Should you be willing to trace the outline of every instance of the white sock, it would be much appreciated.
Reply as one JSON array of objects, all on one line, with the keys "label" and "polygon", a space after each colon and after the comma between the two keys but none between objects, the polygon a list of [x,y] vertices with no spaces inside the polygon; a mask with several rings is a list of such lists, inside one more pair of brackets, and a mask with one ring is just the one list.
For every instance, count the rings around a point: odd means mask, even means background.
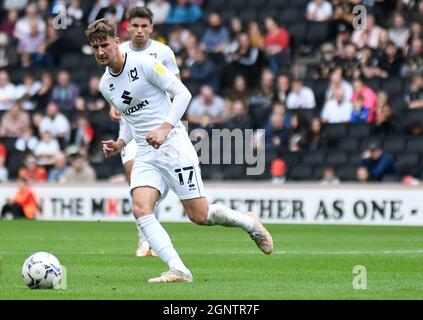
[{"label": "white sock", "polygon": [[170,269],[174,268],[185,273],[190,273],[180,258],[173,246],[170,238],[167,232],[157,220],[153,214],[150,214],[137,219],[137,223],[138,229],[142,231],[145,236],[151,247],[159,256],[169,267]]},{"label": "white sock", "polygon": [[224,206],[220,204],[209,205],[208,221],[207,225],[219,225],[227,227],[240,227],[247,232],[251,232],[254,224],[254,220],[250,217],[246,215],[233,210]]}]

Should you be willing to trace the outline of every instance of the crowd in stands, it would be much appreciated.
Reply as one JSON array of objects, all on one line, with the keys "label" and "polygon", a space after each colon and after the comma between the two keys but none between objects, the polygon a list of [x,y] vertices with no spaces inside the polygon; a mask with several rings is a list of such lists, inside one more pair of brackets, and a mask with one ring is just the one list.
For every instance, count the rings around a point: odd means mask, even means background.
[{"label": "crowd in stands", "polygon": [[[129,40],[127,10],[136,6],[147,6],[153,11],[155,27],[154,38],[170,46],[175,53],[182,80],[194,97],[185,115],[190,131],[201,128],[209,132],[213,129],[254,129],[259,137],[258,129],[265,129],[265,145],[250,141],[259,152],[266,152],[266,171],[259,177],[245,176],[246,165],[204,165],[203,170],[204,179],[267,179],[275,182],[313,180],[335,185],[341,181],[400,181],[405,177],[422,178],[423,165],[423,0],[385,0],[377,1],[343,0],[154,0],[147,1],[127,0],[37,0],[2,0],[0,5],[0,181],[5,182],[19,177],[38,182],[91,182],[100,179],[124,181],[120,158],[104,159],[99,141],[117,137],[118,124],[108,118],[109,107],[97,89],[103,71],[96,64],[84,35],[85,26],[97,19],[107,17],[116,21],[121,41]],[[353,8],[358,5],[364,5],[367,13],[359,22]]]}]

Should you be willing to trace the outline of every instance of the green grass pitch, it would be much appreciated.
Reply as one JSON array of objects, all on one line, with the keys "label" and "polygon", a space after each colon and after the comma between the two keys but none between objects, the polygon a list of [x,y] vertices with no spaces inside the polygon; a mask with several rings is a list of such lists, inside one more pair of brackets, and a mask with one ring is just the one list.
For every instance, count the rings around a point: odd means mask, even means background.
[{"label": "green grass pitch", "polygon": [[[217,227],[210,228],[187,224],[164,224],[181,256],[194,275],[194,283],[148,284],[147,280],[166,270],[166,266],[157,257],[138,258],[134,256],[137,239],[135,223],[75,222],[56,222],[0,221],[0,299],[191,299],[195,300],[242,299],[423,299],[423,227],[377,227],[290,225],[268,225],[269,230],[273,236],[276,251],[270,256],[265,256],[242,230]],[[21,268],[25,258],[36,251],[47,251],[55,254],[68,271],[67,290],[29,290],[21,278]],[[365,266],[367,273],[367,290],[353,290],[353,268],[357,265]]]}]

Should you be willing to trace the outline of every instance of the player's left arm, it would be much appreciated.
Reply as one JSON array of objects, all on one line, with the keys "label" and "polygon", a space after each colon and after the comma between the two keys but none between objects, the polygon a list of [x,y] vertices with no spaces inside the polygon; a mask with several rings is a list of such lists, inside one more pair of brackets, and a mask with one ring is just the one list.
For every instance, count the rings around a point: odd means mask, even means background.
[{"label": "player's left arm", "polygon": [[186,87],[171,71],[158,61],[156,60],[151,64],[144,66],[144,70],[148,81],[149,81],[157,87],[173,96],[173,100],[171,108],[164,122],[160,127],[153,130],[146,136],[147,142],[155,148],[158,149],[164,142],[167,136],[180,120],[184,114],[192,97],[192,95]]}]

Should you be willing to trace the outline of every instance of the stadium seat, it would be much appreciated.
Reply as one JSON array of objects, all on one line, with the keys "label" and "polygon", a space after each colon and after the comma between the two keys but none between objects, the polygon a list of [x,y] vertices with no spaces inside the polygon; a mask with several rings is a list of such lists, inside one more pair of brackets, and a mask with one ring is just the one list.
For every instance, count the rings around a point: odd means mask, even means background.
[{"label": "stadium seat", "polygon": [[271,9],[272,10],[277,11],[289,9],[289,0],[268,0],[267,4],[267,8]]},{"label": "stadium seat", "polygon": [[383,80],[381,88],[382,90],[387,92],[389,96],[398,95],[400,95],[402,92],[402,79],[400,78],[395,77],[391,77]]},{"label": "stadium seat", "polygon": [[348,164],[351,166],[359,166],[361,163],[362,156],[362,152],[358,151],[354,151],[356,152],[351,152],[349,153]]},{"label": "stadium seat", "polygon": [[310,0],[289,0],[289,7],[293,7],[302,9],[305,12],[307,6]]},{"label": "stadium seat", "polygon": [[390,97],[391,106],[394,114],[402,116],[407,110],[408,107],[404,99],[403,95],[398,95],[396,96]]},{"label": "stadium seat", "polygon": [[12,149],[11,151],[10,149],[7,159],[7,167],[9,171],[9,179],[16,179],[18,174],[19,169],[22,167],[26,156],[26,152],[17,151],[16,149]]},{"label": "stadium seat", "polygon": [[336,168],[336,173],[337,177],[342,181],[340,182],[347,181],[355,181],[356,179],[356,173],[357,167],[349,165],[344,165]]},{"label": "stadium seat", "polygon": [[230,0],[225,2],[225,8],[239,11],[239,10],[244,9],[248,7],[245,2],[245,0]]},{"label": "stadium seat", "polygon": [[348,133],[348,137],[355,138],[364,138],[369,136],[371,132],[371,128],[370,124],[366,123],[351,123],[349,126]]},{"label": "stadium seat", "polygon": [[390,136],[392,137],[387,137],[384,139],[383,148],[384,151],[391,154],[398,154],[403,152],[405,148],[406,144],[406,137],[402,136]]},{"label": "stadium seat", "polygon": [[360,147],[360,151],[362,151],[366,150],[369,146],[370,144],[374,143],[378,143],[381,145],[383,145],[383,141],[382,137],[374,136],[371,136],[364,138],[361,140]]},{"label": "stadium seat", "polygon": [[421,110],[407,110],[404,119],[404,126],[408,126],[413,123],[418,122],[423,125],[423,109],[419,109]]},{"label": "stadium seat", "polygon": [[15,149],[15,145],[17,138],[7,137],[1,137],[0,140],[1,143],[3,143],[7,151],[10,152],[14,150]]},{"label": "stadium seat", "polygon": [[269,16],[275,18],[276,20],[278,16],[274,9],[273,9],[266,8],[261,10],[258,17],[259,17],[259,22],[263,23],[265,18]]},{"label": "stadium seat", "polygon": [[307,43],[311,45],[319,46],[323,43],[328,40],[329,36],[329,23],[327,22],[309,22],[307,35],[306,38]]},{"label": "stadium seat", "polygon": [[[79,70],[81,69],[81,65],[83,65],[84,59],[83,60],[80,53],[74,53],[70,52],[72,53],[64,54],[62,59],[61,60],[61,67],[65,69],[70,71],[73,70]],[[91,59],[95,61],[93,56],[91,56]]]},{"label": "stadium seat", "polygon": [[406,147],[406,151],[409,152],[417,152],[423,154],[423,137],[411,137],[413,138],[409,138]]},{"label": "stadium seat", "polygon": [[[245,3],[244,5],[245,7],[250,9],[259,10],[265,8],[267,5],[268,0],[249,0],[248,3],[249,4],[245,6]],[[244,3],[246,2],[245,0]]]},{"label": "stadium seat", "polygon": [[336,138],[334,139],[342,138],[347,136],[348,128],[348,124],[346,123],[336,123],[332,124],[328,123],[330,124],[324,124],[323,126],[323,130],[327,133],[330,138]]},{"label": "stadium seat", "polygon": [[239,17],[242,22],[247,23],[250,21],[256,21],[258,16],[257,11],[256,9],[247,9],[245,10],[241,10],[239,14]]},{"label": "stadium seat", "polygon": [[410,152],[406,152],[408,153],[403,153],[398,155],[395,160],[394,164],[398,171],[401,175],[416,175],[420,173],[419,159],[419,155],[416,153]]},{"label": "stadium seat", "polygon": [[292,38],[294,46],[298,47],[301,44],[306,40],[307,34],[307,25],[303,20],[302,22],[298,22],[291,24],[288,28],[288,30]]},{"label": "stadium seat", "polygon": [[312,174],[313,174],[313,170],[312,166],[302,165],[296,165],[294,166],[288,170],[288,177],[287,175],[288,180],[311,180]]},{"label": "stadium seat", "polygon": [[301,163],[303,159],[302,158],[303,154],[299,152],[285,152],[287,153],[283,153],[280,155],[281,157],[286,163],[288,167]]},{"label": "stadium seat", "polygon": [[214,0],[212,1],[207,1],[207,10],[210,11],[214,11],[223,12],[227,7],[228,0]]},{"label": "stadium seat", "polygon": [[338,166],[346,164],[348,160],[348,155],[346,152],[340,151],[332,151],[328,153],[326,159],[326,164],[330,166]]},{"label": "stadium seat", "polygon": [[359,139],[350,137],[346,138],[344,138],[339,140],[337,145],[337,149],[341,151],[351,152],[355,152],[360,150],[360,144]]},{"label": "stadium seat", "polygon": [[293,23],[297,22],[298,18],[300,17],[298,11],[293,8],[288,8],[285,10],[283,10],[279,16],[279,23],[284,26],[288,26]]},{"label": "stadium seat", "polygon": [[323,165],[325,162],[325,152],[323,151],[315,151],[313,152],[308,152],[304,158],[303,163],[309,165]]},{"label": "stadium seat", "polygon": [[246,177],[245,165],[240,165],[232,164],[230,165],[222,165],[223,169],[223,179],[226,180],[239,180],[247,178]]},{"label": "stadium seat", "polygon": [[238,15],[238,11],[237,11],[233,9],[225,9],[224,11],[220,12],[221,18],[224,24],[229,24],[232,19]]}]

